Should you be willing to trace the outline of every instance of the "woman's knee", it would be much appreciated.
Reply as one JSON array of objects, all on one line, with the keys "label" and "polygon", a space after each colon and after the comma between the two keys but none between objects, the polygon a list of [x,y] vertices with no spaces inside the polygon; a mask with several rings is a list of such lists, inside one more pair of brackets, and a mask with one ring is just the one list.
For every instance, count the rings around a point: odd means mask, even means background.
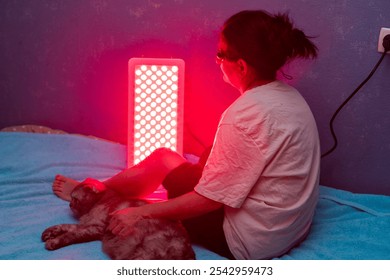
[{"label": "woman's knee", "polygon": [[164,157],[169,156],[179,155],[178,153],[168,148],[162,147],[160,148],[158,148],[153,151],[150,156],[160,157]]},{"label": "woman's knee", "polygon": [[151,153],[150,158],[151,159],[159,162],[169,170],[171,170],[175,168],[186,161],[181,155],[174,151],[168,148],[163,147],[165,148],[158,148]]}]

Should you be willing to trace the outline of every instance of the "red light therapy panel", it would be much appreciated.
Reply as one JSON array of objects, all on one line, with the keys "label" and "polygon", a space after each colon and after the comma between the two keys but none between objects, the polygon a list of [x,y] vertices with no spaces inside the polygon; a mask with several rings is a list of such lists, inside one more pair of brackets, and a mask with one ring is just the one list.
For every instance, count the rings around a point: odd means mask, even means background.
[{"label": "red light therapy panel", "polygon": [[133,58],[129,60],[129,95],[128,132],[127,161],[128,166],[135,165],[144,159],[156,149],[162,147],[169,148],[182,154],[183,122],[184,67],[184,61],[179,59]]}]

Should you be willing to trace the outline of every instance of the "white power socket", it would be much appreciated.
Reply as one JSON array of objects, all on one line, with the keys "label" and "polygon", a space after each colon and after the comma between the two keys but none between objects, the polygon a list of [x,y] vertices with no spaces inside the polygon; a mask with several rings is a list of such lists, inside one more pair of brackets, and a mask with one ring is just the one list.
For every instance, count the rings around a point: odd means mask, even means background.
[{"label": "white power socket", "polygon": [[[386,28],[382,27],[380,31],[380,33],[378,43],[378,52],[379,52],[383,53],[384,51],[383,43],[383,39],[386,35],[390,34],[390,28]],[[389,51],[388,54],[390,53]]]}]

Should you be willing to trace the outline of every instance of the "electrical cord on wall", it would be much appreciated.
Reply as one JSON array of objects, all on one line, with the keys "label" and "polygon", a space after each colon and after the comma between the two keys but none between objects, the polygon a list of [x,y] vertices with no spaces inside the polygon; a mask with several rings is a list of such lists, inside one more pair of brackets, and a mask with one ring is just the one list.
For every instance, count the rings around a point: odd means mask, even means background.
[{"label": "electrical cord on wall", "polygon": [[367,77],[352,93],[338,108],[333,115],[330,121],[330,129],[334,140],[334,144],[333,145],[328,151],[321,155],[321,159],[332,153],[336,148],[338,144],[338,142],[334,129],[333,124],[336,117],[341,110],[355,95],[369,80],[373,75],[379,66],[386,55],[390,50],[390,34],[386,35],[383,39],[383,43],[384,51],[381,57],[370,73]]}]

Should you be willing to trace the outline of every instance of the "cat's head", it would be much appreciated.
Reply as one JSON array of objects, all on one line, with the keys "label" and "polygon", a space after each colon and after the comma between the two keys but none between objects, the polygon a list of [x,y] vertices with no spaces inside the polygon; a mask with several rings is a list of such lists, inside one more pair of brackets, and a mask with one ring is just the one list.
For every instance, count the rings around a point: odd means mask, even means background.
[{"label": "cat's head", "polygon": [[75,187],[71,193],[71,200],[69,205],[73,213],[76,217],[80,217],[85,214],[89,212],[89,211],[101,197],[104,193],[102,191],[90,185],[85,184],[81,183]]}]

